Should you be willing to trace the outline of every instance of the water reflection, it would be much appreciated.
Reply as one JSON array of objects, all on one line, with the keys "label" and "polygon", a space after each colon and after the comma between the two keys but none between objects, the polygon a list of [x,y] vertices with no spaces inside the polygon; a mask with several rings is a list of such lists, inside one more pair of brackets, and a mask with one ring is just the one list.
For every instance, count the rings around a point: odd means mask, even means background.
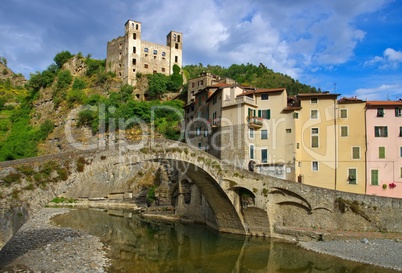
[{"label": "water reflection", "polygon": [[112,262],[109,272],[161,272],[165,273],[190,272],[226,273],[224,272],[241,273],[254,272],[258,273],[275,272],[287,273],[298,272],[320,272],[337,273],[356,272],[385,273],[394,271],[342,260],[330,256],[317,254],[300,248],[293,244],[282,241],[264,238],[247,237],[227,234],[220,234],[202,225],[156,222],[151,220],[145,220],[138,215],[130,212],[107,212],[91,210],[76,210],[66,214],[55,217],[54,222],[59,225],[80,229],[99,237],[110,246],[109,254]]}]

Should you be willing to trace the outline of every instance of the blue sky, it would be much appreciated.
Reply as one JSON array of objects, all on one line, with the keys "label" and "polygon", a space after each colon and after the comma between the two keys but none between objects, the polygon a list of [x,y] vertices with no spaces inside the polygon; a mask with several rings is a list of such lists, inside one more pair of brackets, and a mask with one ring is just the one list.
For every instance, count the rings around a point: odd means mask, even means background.
[{"label": "blue sky", "polygon": [[201,63],[228,67],[232,64],[262,63],[274,71],[284,73],[304,83],[345,96],[357,96],[362,99],[375,100],[394,100],[402,98],[402,1],[384,0],[353,1],[349,0],[236,0],[149,0],[145,1],[107,0],[2,0],[0,7],[0,56],[7,59],[9,67],[16,73],[22,73],[29,77],[29,73],[46,69],[53,61],[54,55],[64,50],[76,53],[91,54],[93,58],[106,59],[106,42],[123,35],[125,22],[129,19],[140,21],[142,25],[142,40],[165,44],[167,33],[171,30],[183,32],[183,65]]}]

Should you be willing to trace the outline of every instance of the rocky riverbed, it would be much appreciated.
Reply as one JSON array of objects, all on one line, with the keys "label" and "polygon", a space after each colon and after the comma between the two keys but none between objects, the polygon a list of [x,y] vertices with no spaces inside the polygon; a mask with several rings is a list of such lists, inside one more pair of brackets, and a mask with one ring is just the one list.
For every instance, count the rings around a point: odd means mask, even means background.
[{"label": "rocky riverbed", "polygon": [[50,223],[50,218],[56,215],[68,212],[68,209],[52,208],[47,208],[42,210],[33,219],[29,220],[3,248],[0,252],[0,272],[57,272],[61,273],[82,272],[95,273],[102,272],[106,272],[106,267],[108,263],[105,247],[97,237],[75,230],[67,228],[63,228],[55,226]]},{"label": "rocky riverbed", "polygon": [[[87,272],[91,273],[106,272],[109,261],[106,257],[107,249],[99,238],[74,229],[58,227],[51,224],[50,219],[56,215],[68,212],[70,209],[56,208],[44,208],[35,217],[27,222],[7,244],[0,250],[0,273],[10,272],[58,272],[62,273],[79,272]],[[340,257],[346,259],[375,265],[396,270],[402,271],[402,239],[378,239],[366,238],[364,239],[351,239],[317,242],[299,242],[299,245],[307,249],[321,253]]]},{"label": "rocky riverbed", "polygon": [[402,271],[402,241],[398,239],[370,239],[365,238],[358,240],[339,240],[320,242],[300,242],[299,245],[305,248],[319,253],[333,255],[348,260],[356,261],[379,266],[396,270]]}]

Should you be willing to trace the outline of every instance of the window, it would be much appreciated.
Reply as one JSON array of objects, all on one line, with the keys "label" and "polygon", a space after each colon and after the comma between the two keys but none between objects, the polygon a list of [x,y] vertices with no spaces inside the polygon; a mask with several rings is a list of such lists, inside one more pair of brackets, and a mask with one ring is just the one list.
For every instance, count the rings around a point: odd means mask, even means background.
[{"label": "window", "polygon": [[217,102],[217,98],[215,95],[213,98],[213,104],[214,106]]},{"label": "window", "polygon": [[162,52],[162,57],[165,57],[166,56],[166,52]]},{"label": "window", "polygon": [[181,36],[179,35],[177,35],[177,41],[180,42],[181,38]]},{"label": "window", "polygon": [[208,130],[206,129],[204,129],[204,137],[207,137],[208,135]]},{"label": "window", "polygon": [[317,104],[318,103],[318,99],[316,98],[311,98],[310,100],[311,104]]},{"label": "window", "polygon": [[286,133],[291,133],[291,129],[286,129]]},{"label": "window", "polygon": [[388,133],[387,126],[375,126],[375,137],[388,137]]},{"label": "window", "polygon": [[132,65],[136,65],[136,59],[134,57],[132,60]]},{"label": "window", "polygon": [[402,147],[400,147],[400,157],[402,157]]},{"label": "window", "polygon": [[149,49],[148,48],[144,48],[144,52],[147,53],[148,53]]},{"label": "window", "polygon": [[198,148],[201,149],[202,149],[202,145],[200,141],[198,144]]},{"label": "window", "polygon": [[197,136],[201,135],[201,127],[197,127],[196,130],[196,134]]},{"label": "window", "polygon": [[262,117],[264,119],[270,119],[270,109],[266,109],[268,110],[258,110],[258,117]]},{"label": "window", "polygon": [[400,131],[399,129],[399,137],[402,137],[402,127],[399,127]]},{"label": "window", "polygon": [[268,139],[268,131],[266,130],[261,130],[261,138],[262,140],[267,139]]},{"label": "window", "polygon": [[378,184],[379,180],[379,171],[377,170],[371,170],[371,185],[375,185],[376,186],[380,184]]},{"label": "window", "polygon": [[137,23],[135,27],[136,29],[137,31],[139,27],[139,26]]},{"label": "window", "polygon": [[136,33],[133,33],[133,38],[135,41],[136,37]]},{"label": "window", "polygon": [[312,161],[312,171],[318,171],[319,169],[319,165],[318,161]]},{"label": "window", "polygon": [[261,162],[263,163],[267,163],[268,161],[268,149],[262,149],[261,152]]},{"label": "window", "polygon": [[133,53],[136,53],[136,47],[133,47]]},{"label": "window", "polygon": [[396,108],[395,111],[395,117],[402,117],[402,108]]},{"label": "window", "polygon": [[298,119],[299,117],[299,113],[295,112],[293,114],[293,119]]},{"label": "window", "polygon": [[347,137],[348,135],[348,126],[341,126],[341,137]]},{"label": "window", "polygon": [[311,131],[311,147],[314,148],[318,148],[319,146],[319,135],[318,137],[319,129],[317,128],[312,128]]},{"label": "window", "polygon": [[384,159],[385,157],[385,147],[379,147],[379,157],[380,159]]},{"label": "window", "polygon": [[178,56],[175,56],[175,61],[177,64],[178,60]]},{"label": "window", "polygon": [[347,109],[340,109],[340,118],[344,119],[348,117],[348,113]]},{"label": "window", "polygon": [[318,110],[311,110],[311,113],[310,118],[313,119],[318,119]]},{"label": "window", "polygon": [[357,170],[355,168],[351,168],[349,169],[348,170],[348,180],[349,184],[357,184]]},{"label": "window", "polygon": [[164,72],[167,70],[164,68],[162,68],[161,71]]},{"label": "window", "polygon": [[400,178],[402,178],[402,167],[400,167]]},{"label": "window", "polygon": [[269,95],[265,93],[266,94],[261,94],[261,100],[268,100],[269,99]]},{"label": "window", "polygon": [[175,43],[175,49],[179,49],[179,44],[177,43]]},{"label": "window", "polygon": [[251,128],[249,130],[249,137],[250,139],[254,139],[254,134],[255,136],[254,130],[255,129]]},{"label": "window", "polygon": [[153,50],[153,54],[156,55],[157,55],[157,50]]},{"label": "window", "polygon": [[384,108],[377,108],[377,117],[384,117]]},{"label": "window", "polygon": [[252,143],[250,146],[250,152],[249,150],[250,154],[250,159],[254,159],[254,146]]},{"label": "window", "polygon": [[148,69],[148,64],[144,64],[144,68]]},{"label": "window", "polygon": [[352,147],[352,159],[360,159],[360,147]]}]

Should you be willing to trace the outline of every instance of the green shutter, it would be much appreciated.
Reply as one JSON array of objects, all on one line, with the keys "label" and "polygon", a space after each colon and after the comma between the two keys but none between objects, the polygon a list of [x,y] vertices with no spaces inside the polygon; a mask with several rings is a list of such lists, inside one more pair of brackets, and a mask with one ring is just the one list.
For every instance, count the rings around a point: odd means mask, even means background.
[{"label": "green shutter", "polygon": [[388,137],[388,127],[387,126],[383,128],[385,128],[385,137]]},{"label": "green shutter", "polygon": [[349,184],[356,184],[356,178],[357,180],[356,173],[357,172],[356,169],[350,169],[348,170],[349,174],[348,181],[349,179]]},{"label": "green shutter", "polygon": [[378,185],[378,170],[371,170],[371,185]]},{"label": "green shutter", "polygon": [[267,112],[267,119],[270,119],[270,115],[271,117],[270,113],[270,109],[266,110]]},{"label": "green shutter", "polygon": [[380,159],[384,159],[385,157],[385,147],[379,147],[379,157]]},{"label": "green shutter", "polygon": [[258,116],[260,119],[262,111],[262,110],[258,110]]}]

